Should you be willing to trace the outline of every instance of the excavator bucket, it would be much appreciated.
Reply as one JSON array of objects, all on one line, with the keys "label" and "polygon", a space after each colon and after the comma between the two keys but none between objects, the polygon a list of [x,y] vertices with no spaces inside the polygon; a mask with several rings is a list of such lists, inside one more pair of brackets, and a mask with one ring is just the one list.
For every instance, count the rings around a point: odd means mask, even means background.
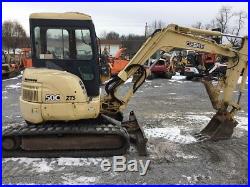
[{"label": "excavator bucket", "polygon": [[147,151],[146,147],[147,139],[145,136],[144,132],[142,128],[138,122],[136,117],[133,111],[131,111],[129,116],[129,120],[122,123],[122,127],[126,128],[127,132],[128,132],[130,137],[130,141],[135,145],[139,155],[141,156],[145,156],[147,155]]},{"label": "excavator bucket", "polygon": [[238,124],[238,122],[234,120],[229,112],[222,112],[218,111],[212,118],[206,127],[200,132],[194,135],[198,140],[199,141],[213,140],[214,141],[226,139],[228,139],[232,136],[234,127]]}]

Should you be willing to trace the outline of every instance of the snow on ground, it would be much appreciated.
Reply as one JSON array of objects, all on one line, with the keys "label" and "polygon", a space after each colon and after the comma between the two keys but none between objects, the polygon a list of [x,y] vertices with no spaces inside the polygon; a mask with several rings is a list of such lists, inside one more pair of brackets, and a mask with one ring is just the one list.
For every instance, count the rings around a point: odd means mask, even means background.
[{"label": "snow on ground", "polygon": [[194,122],[194,121],[198,123],[202,122],[203,124],[204,120],[206,122],[210,121],[211,118],[206,115],[208,115],[210,116],[214,114],[213,112],[206,112],[198,113],[198,114],[194,112],[188,112],[181,114],[183,115],[178,114],[178,112],[171,112],[167,113],[163,113],[155,114],[154,113],[153,118],[162,119],[178,119],[178,118],[182,119],[184,118],[190,121]]},{"label": "snow on ground", "polygon": [[145,132],[146,136],[152,137],[155,138],[163,138],[176,143],[187,144],[193,143],[196,142],[196,139],[192,136],[188,134],[184,135],[185,134],[181,134],[181,129],[178,127],[167,127],[163,128],[159,128],[145,129]]},{"label": "snow on ground", "polygon": [[197,156],[184,154],[183,152],[178,152],[176,155],[177,158],[189,159],[193,159],[198,158]]},{"label": "snow on ground", "polygon": [[21,83],[16,83],[18,84],[8,85],[5,87],[8,89],[17,89],[21,87]]},{"label": "snow on ground", "polygon": [[179,83],[184,83],[184,81],[172,79],[171,79],[167,81],[170,81],[168,82]]},{"label": "snow on ground", "polygon": [[79,176],[81,177],[71,174],[65,174],[65,175],[61,177],[64,181],[61,183],[66,184],[79,184],[77,185],[83,184],[96,183],[99,178],[100,177],[93,177]]},{"label": "snow on ground", "polygon": [[171,119],[179,117],[177,115],[177,113],[159,113],[157,114],[153,114],[152,118],[161,119],[165,119],[170,118]]},{"label": "snow on ground", "polygon": [[199,122],[209,122],[211,118],[208,117],[204,115],[186,115],[185,118],[192,121]]},{"label": "snow on ground", "polygon": [[[182,177],[186,179],[189,184],[199,183],[200,181],[205,180],[211,179],[211,176],[207,176],[199,174],[195,175],[195,174],[191,176],[182,175]],[[183,183],[182,181],[181,183]]]},{"label": "snow on ground", "polygon": [[[183,135],[182,130],[187,131],[189,130],[184,127],[177,127],[173,125],[169,125],[168,121],[163,121],[162,125],[165,126],[172,126],[170,127],[146,129],[145,130],[145,135],[154,138],[163,138],[176,143],[187,144],[193,143],[197,141],[191,134],[184,134]],[[212,112],[201,113],[197,115],[196,113],[188,112],[182,116],[177,116],[179,115],[175,113],[159,114],[157,115],[158,119],[163,119],[161,120],[168,119],[184,119],[193,123],[202,124],[208,124],[209,121],[214,113]],[[244,129],[242,130],[248,131],[248,117],[242,117],[237,116],[236,119],[239,123],[236,128]],[[208,117],[207,115],[211,116],[211,117]]]},{"label": "snow on ground", "polygon": [[99,165],[100,163],[103,159],[99,158],[100,159],[96,158],[58,158],[57,161],[58,165],[61,166],[86,166],[95,165]]},{"label": "snow on ground", "polygon": [[8,159],[3,159],[3,162],[13,161],[15,162],[19,162],[17,163],[26,165],[23,167],[30,167],[33,169],[31,170],[37,172],[41,173],[44,173],[49,172],[54,170],[54,168],[52,166],[53,162],[47,162],[46,159],[38,158],[6,158]]},{"label": "snow on ground", "polygon": [[174,80],[186,80],[186,76],[179,75],[175,75],[174,77],[173,75],[171,79]]},{"label": "snow on ground", "polygon": [[177,75],[172,76],[172,78],[168,81],[172,82],[183,83],[182,79],[183,80],[186,80],[186,76],[183,76],[178,73],[175,74]]},{"label": "snow on ground", "polygon": [[236,118],[236,122],[237,120],[239,124],[235,127],[242,129],[246,131],[248,131],[248,117],[241,117],[237,116]]},{"label": "snow on ground", "polygon": [[[103,159],[101,158],[57,158],[51,161],[50,159],[49,163],[46,159],[42,158],[5,158],[7,159],[3,159],[3,163],[11,161],[16,162],[17,162],[20,164],[24,164],[26,168],[27,167],[32,168],[32,171],[43,173],[49,172],[53,170],[60,170],[60,168],[67,166],[87,166],[100,165],[100,164]],[[58,168],[59,165],[59,169],[54,169],[57,168]]]}]

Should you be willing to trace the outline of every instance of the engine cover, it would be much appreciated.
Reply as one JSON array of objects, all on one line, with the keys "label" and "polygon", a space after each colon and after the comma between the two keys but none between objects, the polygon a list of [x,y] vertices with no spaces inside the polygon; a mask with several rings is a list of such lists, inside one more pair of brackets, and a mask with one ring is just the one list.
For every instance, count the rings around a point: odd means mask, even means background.
[{"label": "engine cover", "polygon": [[45,121],[64,121],[86,119],[90,119],[97,118],[100,112],[100,96],[94,97],[88,97],[85,87],[82,81],[76,76],[72,74],[65,71],[54,70],[45,68],[27,68],[24,72],[22,80],[22,94],[20,98],[20,103],[21,113],[24,119],[32,123],[41,123]]}]

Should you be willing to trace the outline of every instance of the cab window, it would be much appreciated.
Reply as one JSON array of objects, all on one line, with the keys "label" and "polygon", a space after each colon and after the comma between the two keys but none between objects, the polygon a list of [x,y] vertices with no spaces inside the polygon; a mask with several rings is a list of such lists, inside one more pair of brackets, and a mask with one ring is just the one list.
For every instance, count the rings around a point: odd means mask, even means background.
[{"label": "cab window", "polygon": [[76,29],[75,31],[76,49],[76,59],[83,60],[88,60],[92,59],[93,55],[92,52],[90,32],[88,29]]},{"label": "cab window", "polygon": [[50,55],[53,59],[69,59],[69,35],[67,30],[63,29],[48,29],[46,33],[47,49],[46,54]]}]

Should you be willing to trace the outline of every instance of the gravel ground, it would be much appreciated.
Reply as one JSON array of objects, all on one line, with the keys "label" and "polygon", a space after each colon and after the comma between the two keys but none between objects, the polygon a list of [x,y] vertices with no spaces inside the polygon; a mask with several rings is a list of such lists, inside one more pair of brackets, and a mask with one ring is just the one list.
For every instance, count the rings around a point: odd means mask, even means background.
[{"label": "gravel ground", "polygon": [[[248,98],[248,89],[242,98],[242,110],[236,115],[240,125],[236,127],[232,138],[228,140],[213,142],[205,142],[199,143],[191,136],[195,132],[199,132],[208,122],[211,117],[214,113],[204,87],[201,83],[182,80],[183,77],[175,76],[172,80],[158,79],[148,81],[139,89],[130,102],[128,107],[125,112],[128,114],[130,110],[134,110],[139,121],[143,126],[146,134],[149,140],[147,145],[149,153],[147,157],[138,157],[135,150],[132,146],[127,155],[127,159],[142,159],[144,163],[147,159],[151,160],[148,172],[145,176],[140,176],[138,172],[117,172],[111,171],[107,172],[101,171],[100,164],[104,158],[38,158],[34,159],[28,158],[12,158],[2,160],[2,175],[4,184],[64,184],[109,183],[115,184],[119,183],[134,184],[156,184],[160,183],[171,184],[248,184],[248,178]],[[21,77],[2,81],[2,112],[3,127],[20,123],[24,123],[19,110],[18,98],[21,92],[20,88]],[[112,157],[107,159],[112,161]]]}]

